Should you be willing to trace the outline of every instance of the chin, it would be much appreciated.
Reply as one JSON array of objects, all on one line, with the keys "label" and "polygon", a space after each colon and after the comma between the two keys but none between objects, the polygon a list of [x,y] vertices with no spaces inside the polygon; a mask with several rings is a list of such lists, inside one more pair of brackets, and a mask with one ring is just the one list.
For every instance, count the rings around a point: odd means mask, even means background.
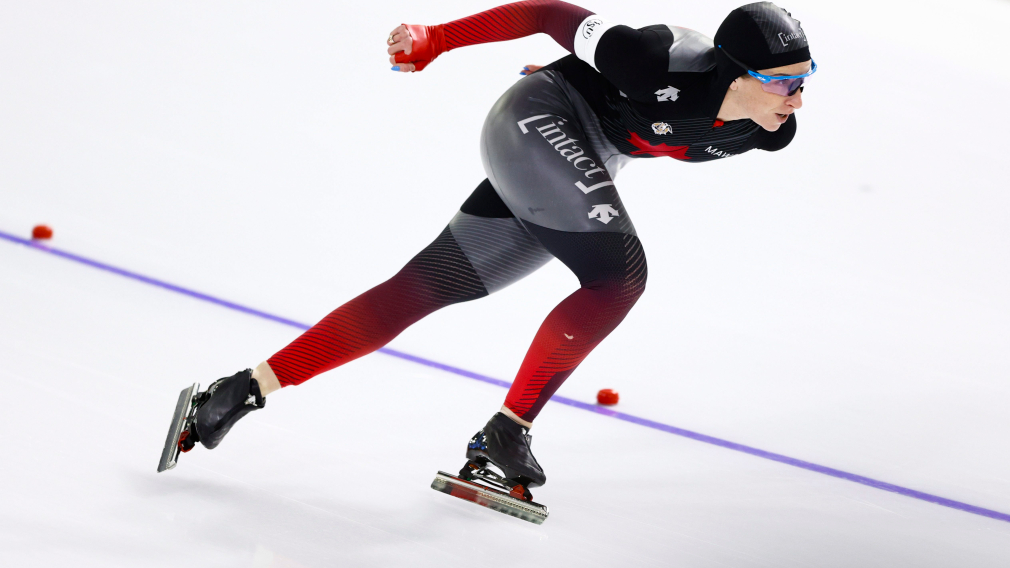
[{"label": "chin", "polygon": [[757,124],[765,130],[770,132],[774,132],[778,130],[782,125],[775,117],[765,120]]}]

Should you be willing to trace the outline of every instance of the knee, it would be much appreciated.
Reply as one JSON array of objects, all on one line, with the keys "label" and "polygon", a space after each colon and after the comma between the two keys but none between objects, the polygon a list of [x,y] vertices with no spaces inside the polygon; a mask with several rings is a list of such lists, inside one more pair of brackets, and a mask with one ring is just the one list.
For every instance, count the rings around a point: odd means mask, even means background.
[{"label": "knee", "polygon": [[643,254],[640,270],[627,274],[623,280],[624,285],[628,291],[628,294],[633,296],[636,301],[644,293],[646,286],[648,274],[647,263]]},{"label": "knee", "polygon": [[644,292],[646,287],[648,272],[646,259],[644,253],[638,257],[629,256],[626,263],[612,268],[590,280],[583,282],[583,288],[598,291],[613,301],[624,303],[630,308],[641,296]]},{"label": "knee", "polygon": [[578,233],[557,231],[541,227],[531,223],[526,225],[547,250],[565,264],[579,279],[583,290],[588,291],[601,302],[607,304],[619,298],[630,306],[644,293],[648,273],[645,251],[639,238],[635,235],[613,232],[600,232]]},{"label": "knee", "polygon": [[647,261],[644,251],[639,243],[638,249],[640,254],[636,257],[631,257],[624,271],[622,280],[623,284],[627,289],[629,294],[633,295],[636,300],[644,293],[646,286],[648,274]]}]

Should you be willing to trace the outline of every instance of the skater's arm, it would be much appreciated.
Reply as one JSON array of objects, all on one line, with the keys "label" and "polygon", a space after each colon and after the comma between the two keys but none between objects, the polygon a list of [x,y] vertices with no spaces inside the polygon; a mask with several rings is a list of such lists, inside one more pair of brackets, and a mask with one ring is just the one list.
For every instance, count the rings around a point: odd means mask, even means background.
[{"label": "skater's arm", "polygon": [[577,52],[578,57],[595,68],[611,83],[629,97],[650,102],[657,102],[654,92],[656,81],[663,81],[670,70],[671,48],[675,41],[684,38],[674,38],[670,28],[666,26],[650,26],[640,29],[635,29],[628,26],[611,24],[600,18],[602,22],[591,40],[583,42],[582,49]]},{"label": "skater's arm", "polygon": [[558,0],[527,0],[497,7],[444,25],[446,44],[446,51],[465,46],[516,39],[539,33],[546,33],[569,52],[574,52],[574,39],[576,31],[580,24],[593,13],[580,7]]},{"label": "skater's arm", "polygon": [[446,51],[470,45],[516,39],[539,33],[546,33],[571,53],[575,53],[577,33],[584,22],[593,13],[580,7],[557,0],[526,0],[501,6],[445,24],[430,26],[402,25],[393,30],[389,37],[387,51],[390,55],[390,62],[401,72],[420,71],[437,56]]}]

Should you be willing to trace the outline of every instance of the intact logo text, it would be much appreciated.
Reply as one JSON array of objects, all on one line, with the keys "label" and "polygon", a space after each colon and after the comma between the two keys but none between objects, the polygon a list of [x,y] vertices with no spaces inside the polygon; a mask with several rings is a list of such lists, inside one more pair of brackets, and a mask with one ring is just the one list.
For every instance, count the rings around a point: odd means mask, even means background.
[{"label": "intact logo text", "polygon": [[795,32],[787,34],[782,32],[778,33],[778,37],[783,46],[787,47],[791,41],[802,38],[804,35],[801,29]]},{"label": "intact logo text", "polygon": [[[578,140],[570,138],[561,128],[566,122],[564,119],[552,120],[552,115],[545,114],[527,118],[517,122],[522,133],[526,134],[530,132],[528,125],[535,129],[543,138],[548,143],[577,170],[583,173],[592,185],[588,186],[580,180],[576,181],[574,185],[585,194],[601,188],[615,185],[606,169],[600,166],[591,158],[585,155],[585,150],[576,144]],[[603,178],[593,178],[599,173]],[[542,126],[534,126],[539,122]]]}]

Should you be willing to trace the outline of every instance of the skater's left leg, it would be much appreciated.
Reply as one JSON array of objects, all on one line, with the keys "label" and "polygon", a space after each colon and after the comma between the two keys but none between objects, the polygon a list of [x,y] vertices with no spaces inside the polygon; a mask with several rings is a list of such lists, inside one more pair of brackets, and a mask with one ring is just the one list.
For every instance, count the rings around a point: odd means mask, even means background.
[{"label": "skater's left leg", "polygon": [[494,106],[485,123],[481,142],[485,171],[498,194],[527,230],[554,256],[566,264],[578,277],[582,286],[553,310],[541,326],[512,385],[501,412],[495,415],[468,445],[467,457],[471,465],[489,461],[528,488],[543,484],[547,478],[532,454],[527,429],[543,406],[586,356],[620,323],[643,292],[646,279],[645,256],[630,217],[619,196],[613,176],[626,158],[608,141],[602,125],[582,97],[559,72],[543,70],[516,83]]},{"label": "skater's left leg", "polygon": [[638,237],[631,234],[608,232],[577,233],[553,230],[527,223],[527,227],[552,254],[567,265],[580,279],[581,287],[558,305],[543,322],[509,391],[503,407],[468,443],[467,458],[471,464],[483,465],[487,460],[499,467],[507,478],[515,480],[527,489],[545,484],[546,475],[532,453],[528,429],[544,405],[591,351],[618,326],[644,291],[647,277],[646,257]]}]

